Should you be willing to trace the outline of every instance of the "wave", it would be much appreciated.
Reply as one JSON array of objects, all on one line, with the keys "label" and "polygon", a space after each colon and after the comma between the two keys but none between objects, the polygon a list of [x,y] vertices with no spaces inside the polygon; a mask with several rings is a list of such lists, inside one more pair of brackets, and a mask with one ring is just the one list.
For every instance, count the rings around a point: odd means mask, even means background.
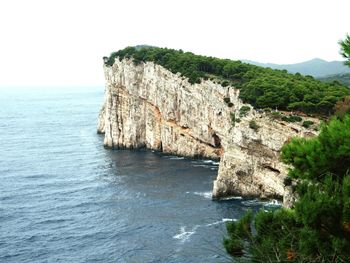
[{"label": "wave", "polygon": [[251,200],[247,200],[240,202],[244,205],[249,206],[261,205],[269,207],[280,206],[282,205],[280,201],[274,199],[266,201],[264,201],[257,199],[253,199]]},{"label": "wave", "polygon": [[219,200],[223,200],[226,201],[229,200],[240,200],[244,199],[240,196],[230,196],[228,197],[224,197]]},{"label": "wave", "polygon": [[264,206],[273,207],[278,206],[282,206],[282,202],[279,201],[274,199],[272,200],[271,200],[264,204]]},{"label": "wave", "polygon": [[212,166],[204,164],[194,164],[193,167],[199,167],[208,168],[212,168]]},{"label": "wave", "polygon": [[224,218],[220,221],[216,221],[212,223],[211,223],[204,225],[208,227],[211,226],[216,225],[228,222],[238,221],[236,220],[238,219]]},{"label": "wave", "polygon": [[196,225],[191,229],[187,231],[186,230],[186,226],[181,226],[180,229],[179,233],[173,236],[173,239],[177,239],[182,243],[184,243],[189,240],[192,235],[196,233],[197,229],[201,227],[208,227],[220,224],[227,222],[237,221],[237,219],[225,218],[221,219],[223,220],[212,222],[214,223],[210,223],[203,225]]},{"label": "wave", "polygon": [[210,191],[208,192],[193,192],[193,194],[204,197],[204,198],[208,199],[212,199],[212,192]]},{"label": "wave", "polygon": [[195,225],[190,231],[186,231],[186,227],[185,226],[181,226],[180,231],[180,233],[173,236],[174,239],[178,239],[182,243],[186,242],[192,235],[196,233],[196,231],[199,226],[200,225]]},{"label": "wave", "polygon": [[168,159],[173,160],[182,160],[186,158],[182,157],[171,157]]},{"label": "wave", "polygon": [[217,165],[215,166],[219,165],[219,162],[218,162],[211,160],[204,160],[203,162],[208,164]]}]

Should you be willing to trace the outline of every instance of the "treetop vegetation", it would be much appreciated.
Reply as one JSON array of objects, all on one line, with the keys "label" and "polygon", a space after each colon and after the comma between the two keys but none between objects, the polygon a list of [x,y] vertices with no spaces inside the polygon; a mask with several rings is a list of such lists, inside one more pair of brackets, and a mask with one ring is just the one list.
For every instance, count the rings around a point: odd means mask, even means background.
[{"label": "treetop vegetation", "polygon": [[104,58],[106,66],[112,66],[116,58],[120,60],[125,59],[132,59],[135,64],[143,62],[151,61],[164,67],[174,73],[181,73],[182,76],[187,77],[190,84],[199,83],[203,80],[210,79],[220,83],[224,86],[230,85],[240,89],[240,96],[243,101],[252,105],[257,108],[268,108],[284,110],[300,111],[309,114],[315,114],[328,115],[333,113],[333,108],[336,102],[350,94],[350,89],[336,82],[332,83],[324,83],[314,79],[312,76],[303,76],[299,73],[291,74],[284,70],[274,70],[227,59],[222,59],[198,55],[180,50],[152,47],[138,48],[132,47],[128,47],[113,53],[108,57]]},{"label": "treetop vegetation", "polygon": [[341,46],[340,53],[343,57],[347,59],[347,60],[344,64],[348,66],[350,66],[350,35],[348,34],[345,38],[344,40],[340,40],[339,42],[340,48]]}]

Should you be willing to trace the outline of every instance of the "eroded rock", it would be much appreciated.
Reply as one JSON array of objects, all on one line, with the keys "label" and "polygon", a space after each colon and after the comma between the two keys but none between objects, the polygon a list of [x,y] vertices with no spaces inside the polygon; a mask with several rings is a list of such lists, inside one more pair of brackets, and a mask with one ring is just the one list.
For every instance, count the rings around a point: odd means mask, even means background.
[{"label": "eroded rock", "polygon": [[[245,117],[240,117],[240,122],[232,123],[232,115],[239,116],[239,110],[244,104],[239,98],[239,90],[229,86],[225,87],[208,80],[192,85],[183,77],[178,74],[174,74],[162,67],[151,62],[134,65],[131,60],[117,60],[112,67],[104,67],[106,81],[105,100],[99,116],[98,133],[105,133],[104,146],[112,148],[139,148],[143,147],[177,155],[192,157],[197,156],[215,159],[221,159],[217,178],[213,188],[213,198],[218,198],[234,195],[257,197],[267,197],[282,198],[285,194],[283,182],[287,170],[285,165],[280,162],[280,149],[287,140],[295,136],[310,136],[313,132],[302,127],[275,121],[271,119],[261,111],[250,110]],[[249,123],[253,119],[259,126],[258,130],[249,129]],[[223,98],[229,98],[233,105],[229,108]]]}]

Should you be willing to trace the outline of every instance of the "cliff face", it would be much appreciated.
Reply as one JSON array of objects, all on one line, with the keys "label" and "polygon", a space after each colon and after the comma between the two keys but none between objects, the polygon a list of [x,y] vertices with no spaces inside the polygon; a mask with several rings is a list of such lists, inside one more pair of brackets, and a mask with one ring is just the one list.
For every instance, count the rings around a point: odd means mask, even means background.
[{"label": "cliff face", "polygon": [[[105,100],[99,116],[98,133],[105,133],[104,146],[114,148],[139,148],[144,147],[178,155],[193,157],[197,156],[216,159],[221,159],[218,176],[213,188],[213,198],[218,198],[233,195],[268,197],[281,197],[286,193],[282,183],[286,173],[286,167],[279,160],[279,152],[285,141],[294,136],[307,136],[310,132],[296,125],[273,121],[263,113],[259,113],[254,110],[250,110],[247,115],[233,125],[231,119],[231,115],[239,116],[239,109],[244,105],[239,98],[239,91],[231,87],[223,87],[210,81],[204,81],[200,84],[191,85],[187,80],[178,74],[174,74],[162,67],[150,62],[140,64],[136,66],[129,60],[116,60],[113,66],[104,68],[106,81]],[[257,131],[249,127],[250,120],[254,121],[260,126]],[[230,108],[223,98],[229,98],[233,104]]]}]

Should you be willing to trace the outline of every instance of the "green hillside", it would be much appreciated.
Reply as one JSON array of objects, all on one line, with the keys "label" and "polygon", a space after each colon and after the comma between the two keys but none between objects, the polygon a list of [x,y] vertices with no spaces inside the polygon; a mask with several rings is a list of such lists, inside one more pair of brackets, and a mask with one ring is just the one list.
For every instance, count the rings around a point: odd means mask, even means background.
[{"label": "green hillside", "polygon": [[243,62],[255,65],[265,67],[269,67],[273,69],[287,70],[290,73],[294,74],[298,72],[304,75],[310,75],[316,78],[320,78],[325,77],[330,75],[343,74],[350,73],[350,68],[344,65],[344,61],[330,61],[330,62],[317,58],[311,60],[299,63],[293,64],[281,64],[265,63],[261,63],[253,61],[249,61],[247,60]]},{"label": "green hillside", "polygon": [[331,83],[335,81],[337,81],[341,84],[350,87],[350,73],[346,73],[348,74],[340,74],[332,75],[320,78],[318,78],[319,80],[324,82]]},{"label": "green hillside", "polygon": [[282,110],[293,110],[317,114],[327,115],[331,113],[336,102],[341,99],[350,94],[350,89],[336,82],[331,84],[318,81],[310,76],[303,76],[300,74],[291,74],[284,70],[277,70],[261,67],[227,59],[222,59],[197,55],[189,52],[164,48],[150,47],[138,49],[134,47],[128,47],[113,53],[108,57],[104,57],[106,66],[112,66],[117,57],[121,60],[125,58],[133,59],[134,63],[138,64],[142,62],[151,61],[164,67],[174,73],[180,72],[183,76],[187,77],[190,84],[199,83],[204,79],[211,79],[225,86],[231,85],[241,90],[240,96],[243,101],[251,104],[257,108],[270,108]]}]

